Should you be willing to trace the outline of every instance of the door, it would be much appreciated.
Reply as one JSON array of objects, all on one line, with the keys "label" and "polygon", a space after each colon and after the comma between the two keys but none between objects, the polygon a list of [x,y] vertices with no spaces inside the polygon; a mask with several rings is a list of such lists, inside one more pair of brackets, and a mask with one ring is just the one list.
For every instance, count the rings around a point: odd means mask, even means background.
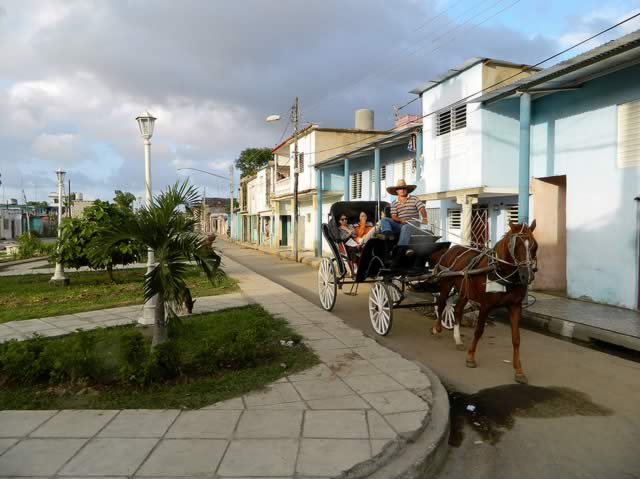
[{"label": "door", "polygon": [[289,216],[280,216],[281,222],[281,233],[280,246],[288,246],[289,228]]},{"label": "door", "polygon": [[567,281],[566,276],[566,175],[533,179],[532,185],[533,198],[536,226],[534,234],[538,244],[537,258],[538,262],[538,268],[533,285],[534,289],[566,294]]}]

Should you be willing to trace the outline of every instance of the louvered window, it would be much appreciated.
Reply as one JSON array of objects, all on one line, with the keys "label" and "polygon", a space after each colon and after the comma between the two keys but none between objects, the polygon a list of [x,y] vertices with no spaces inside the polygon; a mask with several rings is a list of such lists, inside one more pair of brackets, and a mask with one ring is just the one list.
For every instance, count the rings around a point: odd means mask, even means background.
[{"label": "louvered window", "polygon": [[385,181],[386,179],[386,165],[382,165],[380,168],[380,179],[381,181]]},{"label": "louvered window", "polygon": [[436,232],[436,233],[440,231],[441,227],[440,222],[440,218],[441,212],[440,208],[427,208],[426,210],[427,214],[427,218],[428,224],[432,227],[432,231]]},{"label": "louvered window", "polygon": [[415,159],[409,159],[402,162],[401,177],[406,181],[411,179],[415,176],[416,166]]},{"label": "louvered window", "polygon": [[509,225],[512,223],[518,223],[518,214],[519,210],[518,208],[518,204],[510,204],[506,206],[506,228],[509,229]]},{"label": "louvered window", "polygon": [[351,175],[351,195],[352,199],[362,199],[362,172],[356,172]]},{"label": "louvered window", "polygon": [[301,151],[298,155],[298,167],[299,173],[303,173],[304,171],[304,153],[302,152]]},{"label": "louvered window", "polygon": [[466,104],[464,104],[442,112],[438,113],[436,117],[436,136],[441,136],[455,130],[461,129],[466,127]]},{"label": "louvered window", "polygon": [[618,105],[618,134],[617,157],[617,164],[618,168],[635,167],[640,166],[640,99],[634,101]]},{"label": "louvered window", "polygon": [[461,209],[449,209],[447,214],[448,218],[448,230],[457,230],[461,229]]}]

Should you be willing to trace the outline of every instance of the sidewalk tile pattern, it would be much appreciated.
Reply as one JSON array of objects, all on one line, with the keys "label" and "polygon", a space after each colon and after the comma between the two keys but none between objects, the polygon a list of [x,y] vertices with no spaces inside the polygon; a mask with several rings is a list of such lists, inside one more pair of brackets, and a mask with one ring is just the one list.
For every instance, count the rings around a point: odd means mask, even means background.
[{"label": "sidewalk tile pattern", "polygon": [[[195,312],[209,311],[252,303],[259,303],[268,311],[287,320],[319,357],[322,362],[308,370],[287,376],[259,391],[208,406],[196,411],[166,410],[82,411],[0,411],[0,478],[12,476],[36,476],[90,477],[107,476],[150,477],[283,478],[329,478],[377,455],[391,442],[420,428],[429,417],[430,404],[422,398],[430,397],[430,382],[417,366],[346,325],[338,318],[276,284],[257,275],[227,258],[224,265],[228,273],[239,280],[243,293],[197,299]],[[11,335],[26,338],[35,331],[65,334],[79,327],[89,328],[135,321],[141,308],[136,306],[29,321],[26,326],[9,323],[0,328],[0,341]]]}]

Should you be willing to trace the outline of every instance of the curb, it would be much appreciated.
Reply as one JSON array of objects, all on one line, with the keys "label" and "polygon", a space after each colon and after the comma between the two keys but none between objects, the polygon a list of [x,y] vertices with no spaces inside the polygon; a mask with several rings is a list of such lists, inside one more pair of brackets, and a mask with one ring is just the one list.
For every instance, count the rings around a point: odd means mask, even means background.
[{"label": "curb", "polygon": [[46,256],[40,256],[42,257],[27,258],[29,259],[11,261],[3,263],[0,263],[0,271],[6,268],[23,264],[26,264],[40,261],[45,260],[49,257]]},{"label": "curb", "polygon": [[446,390],[435,373],[428,368],[420,365],[422,370],[428,377],[431,382],[432,397],[430,414],[425,418],[424,427],[416,432],[412,437],[396,441],[386,446],[383,452],[369,461],[355,466],[338,477],[340,479],[423,479],[435,476],[446,458],[448,450],[448,440],[450,424],[450,408],[448,396]]},{"label": "curb", "polygon": [[[522,316],[522,326],[528,329],[535,330],[570,339],[588,343],[593,340],[597,340],[636,351],[640,352],[640,338],[638,338],[613,331],[607,330],[592,326],[534,312],[524,309]],[[500,315],[498,317],[502,322],[505,319]]]}]

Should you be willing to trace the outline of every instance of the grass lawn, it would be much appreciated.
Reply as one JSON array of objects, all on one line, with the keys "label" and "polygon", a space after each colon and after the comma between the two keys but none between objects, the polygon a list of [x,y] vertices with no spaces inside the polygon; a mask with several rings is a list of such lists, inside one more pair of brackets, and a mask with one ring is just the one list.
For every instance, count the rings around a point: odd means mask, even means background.
[{"label": "grass lawn", "polygon": [[[143,279],[146,269],[121,269],[114,271],[114,283],[110,283],[106,272],[64,272],[70,280],[69,286],[61,287],[50,284],[51,274],[41,274],[0,277],[0,323],[12,321],[54,316],[127,305],[143,304]],[[238,290],[236,281],[227,276],[219,285],[214,286],[194,268],[189,272],[187,281],[193,297],[224,294]]]},{"label": "grass lawn", "polygon": [[[140,365],[154,356],[148,353],[149,338],[144,338],[143,356],[132,361],[131,337],[143,335],[138,327],[127,326],[88,331],[57,338],[42,338],[30,348],[14,342],[12,351],[0,344],[0,410],[13,409],[42,409],[199,408],[255,390],[288,374],[303,370],[316,364],[319,360],[301,341],[284,320],[274,318],[259,306],[248,306],[188,317],[171,341],[176,352],[172,360],[178,364],[178,373],[143,386],[132,380],[130,364]],[[73,371],[83,377],[59,379]],[[295,342],[293,346],[281,345],[280,340]],[[142,367],[136,374],[141,374],[152,369]],[[90,354],[77,354],[84,346]],[[25,365],[37,365],[37,369]],[[87,373],[84,368],[91,366]]]}]

